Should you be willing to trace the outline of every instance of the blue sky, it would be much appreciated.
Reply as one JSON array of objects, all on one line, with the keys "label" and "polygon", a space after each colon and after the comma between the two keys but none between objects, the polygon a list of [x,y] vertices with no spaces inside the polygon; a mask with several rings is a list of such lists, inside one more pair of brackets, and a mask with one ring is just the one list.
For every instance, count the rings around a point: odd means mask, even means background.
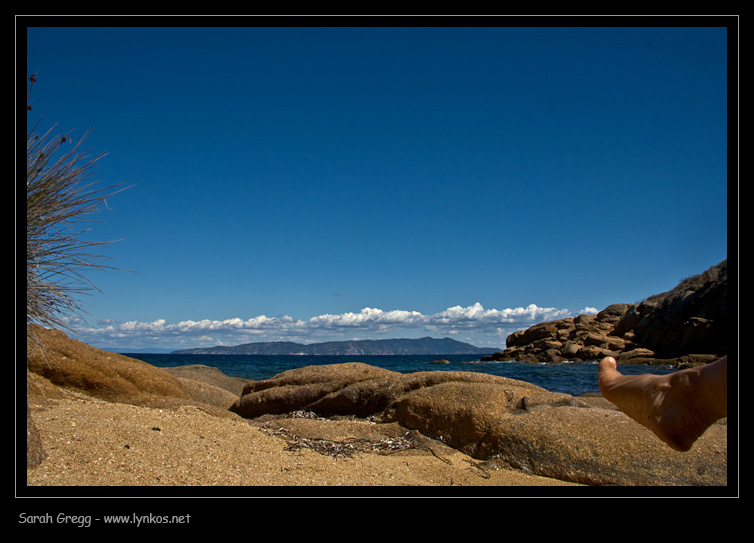
[{"label": "blue sky", "polygon": [[356,338],[449,337],[482,346],[504,347],[506,335],[538,322],[602,309],[613,302],[633,302],[674,287],[682,279],[727,259],[727,36],[725,28],[311,27],[31,28],[27,32],[27,73],[37,73],[28,122],[53,123],[76,138],[91,130],[87,143],[94,153],[106,152],[93,175],[105,185],[120,183],[131,187],[106,201],[109,208],[87,236],[100,241],[119,240],[104,251],[113,266],[133,271],[95,272],[89,277],[102,291],[85,297],[86,322],[71,322],[89,344],[123,350],[180,348],[279,340],[310,342]]}]

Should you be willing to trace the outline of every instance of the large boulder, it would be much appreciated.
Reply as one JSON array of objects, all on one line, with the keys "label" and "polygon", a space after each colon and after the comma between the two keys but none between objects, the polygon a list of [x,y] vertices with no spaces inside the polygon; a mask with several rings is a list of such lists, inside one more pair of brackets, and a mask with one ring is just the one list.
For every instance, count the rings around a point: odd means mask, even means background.
[{"label": "large boulder", "polygon": [[153,397],[171,397],[183,399],[190,399],[188,395],[176,378],[164,370],[138,360],[95,348],[70,338],[62,331],[34,327],[33,332],[39,342],[27,340],[27,370],[42,377],[60,387],[100,399],[113,402],[137,404],[149,402]]},{"label": "large boulder", "polygon": [[412,391],[459,381],[471,384],[482,384],[492,382],[498,385],[507,387],[509,396],[516,389],[546,392],[541,388],[531,384],[502,377],[473,372],[433,371],[404,374],[383,369],[361,363],[346,363],[299,368],[284,372],[270,379],[247,385],[242,396],[230,409],[247,418],[254,418],[262,415],[288,413],[294,411],[311,411],[324,416],[355,416],[364,418],[379,415],[399,398]]},{"label": "large boulder", "polygon": [[[531,383],[474,372],[424,372],[401,374],[358,363],[306,367],[282,373],[257,385],[250,385],[231,410],[262,422],[280,417],[282,427],[298,431],[287,417],[293,412],[311,414],[312,418],[329,417],[356,417],[376,423],[378,427],[396,424],[461,451],[477,459],[563,480],[596,485],[725,485],[727,481],[727,426],[715,425],[696,443],[691,453],[679,453],[670,449],[652,434],[602,399],[576,398],[568,394],[552,393]],[[321,429],[324,422],[309,422]]]},{"label": "large boulder", "polygon": [[271,379],[249,383],[244,387],[243,394],[231,407],[232,411],[246,418],[253,418],[266,414],[279,414],[304,409],[310,409],[310,405],[325,397],[350,385],[390,375],[399,375],[391,371],[360,363],[346,363],[335,365],[312,365],[283,372]]},{"label": "large boulder", "polygon": [[398,421],[410,428],[419,429],[422,433],[448,444],[476,458],[488,459],[497,453],[491,439],[503,420],[511,416],[517,416],[542,408],[564,405],[589,406],[569,395],[552,393],[521,381],[490,379],[483,375],[457,372],[453,379],[442,380],[410,391],[395,400],[385,411],[384,421]]},{"label": "large boulder", "polygon": [[548,409],[543,409],[520,416],[507,417],[489,435],[487,449],[497,459],[514,468],[544,476],[591,485],[656,486],[727,486],[727,426],[720,424],[713,425],[696,443],[690,452],[682,453],[670,449],[650,432],[618,410],[564,405]]}]

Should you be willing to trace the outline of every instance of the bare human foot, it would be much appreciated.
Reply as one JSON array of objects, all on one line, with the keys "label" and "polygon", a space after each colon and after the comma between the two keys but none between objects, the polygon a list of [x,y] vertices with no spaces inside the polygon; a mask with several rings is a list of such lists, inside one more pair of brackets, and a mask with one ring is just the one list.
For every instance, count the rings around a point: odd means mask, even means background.
[{"label": "bare human foot", "polygon": [[678,371],[667,375],[623,375],[618,372],[616,360],[611,357],[604,358],[599,365],[599,385],[604,397],[613,403],[631,418],[653,431],[659,438],[675,450],[687,451],[712,423],[727,415],[727,356],[710,364]]}]

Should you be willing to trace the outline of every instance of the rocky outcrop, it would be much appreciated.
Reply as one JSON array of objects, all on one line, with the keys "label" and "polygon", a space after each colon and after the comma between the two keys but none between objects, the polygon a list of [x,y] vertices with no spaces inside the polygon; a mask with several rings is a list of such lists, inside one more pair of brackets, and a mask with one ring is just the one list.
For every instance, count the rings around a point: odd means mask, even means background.
[{"label": "rocky outcrop", "polygon": [[301,424],[289,418],[291,412],[309,412],[319,423],[307,422],[309,430],[315,425],[319,432],[329,422],[356,417],[380,426],[396,424],[492,465],[504,466],[563,480],[593,485],[725,485],[727,478],[727,427],[721,424],[713,426],[695,445],[691,453],[679,453],[668,448],[647,430],[632,421],[601,398],[576,398],[566,394],[552,393],[529,383],[487,374],[447,371],[401,374],[358,363],[306,367],[282,373],[271,379],[249,385],[231,409],[241,415],[289,433],[302,433]]},{"label": "rocky outcrop", "polygon": [[512,334],[507,338],[505,351],[484,357],[483,360],[516,360],[522,362],[596,361],[607,356],[613,356],[621,363],[697,364],[709,362],[727,353],[727,260],[701,274],[684,280],[671,291],[650,297],[637,304],[620,303],[611,305],[595,315],[586,315],[541,323]]},{"label": "rocky outcrop", "polygon": [[577,361],[598,360],[606,356],[617,356],[622,352],[632,350],[633,345],[630,341],[612,334],[614,327],[628,308],[629,304],[613,304],[596,315],[580,315],[574,318],[568,318],[537,324],[526,330],[513,333],[506,339],[506,351],[482,358],[485,360],[516,360],[522,362],[541,362],[556,363],[568,360]]},{"label": "rocky outcrop", "polygon": [[727,260],[701,274],[685,279],[671,291],[651,297],[629,308],[615,327],[614,334],[629,338],[633,343],[654,351],[661,357],[667,358],[699,353],[723,355],[727,353],[728,320],[727,315]]}]

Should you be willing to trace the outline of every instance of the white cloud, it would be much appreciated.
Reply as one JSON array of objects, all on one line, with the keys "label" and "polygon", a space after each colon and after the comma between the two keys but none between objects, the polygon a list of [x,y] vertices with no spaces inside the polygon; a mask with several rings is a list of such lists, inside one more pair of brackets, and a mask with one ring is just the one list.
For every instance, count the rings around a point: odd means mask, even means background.
[{"label": "white cloud", "polygon": [[395,310],[386,312],[379,309],[365,308],[357,314],[351,312],[338,315],[323,315],[311,318],[306,324],[310,329],[322,328],[357,328],[386,327],[411,327],[422,324],[426,318],[420,312]]},{"label": "white cloud", "polygon": [[430,317],[431,323],[438,326],[447,325],[455,327],[484,327],[517,324],[526,324],[568,317],[571,313],[568,309],[542,308],[532,304],[524,308],[498,310],[494,309],[485,310],[481,304],[477,303],[471,306],[464,308],[460,306],[451,307],[444,311]]},{"label": "white cloud", "polygon": [[79,325],[74,327],[85,340],[97,346],[128,349],[165,348],[176,349],[217,345],[232,345],[260,341],[293,341],[307,343],[331,340],[377,337],[419,337],[424,334],[439,337],[462,334],[472,334],[479,346],[502,346],[508,334],[540,322],[559,319],[578,314],[596,312],[595,308],[587,308],[577,313],[565,309],[543,308],[533,304],[523,307],[503,309],[485,309],[479,302],[467,307],[455,306],[435,314],[425,315],[416,311],[395,310],[385,311],[375,308],[364,308],[359,313],[325,314],[305,320],[295,319],[289,316],[269,317],[262,315],[244,320],[236,317],[222,320],[187,320],[169,324],[164,318],[149,322],[130,321],[120,324],[109,322],[106,326],[90,327]]}]

